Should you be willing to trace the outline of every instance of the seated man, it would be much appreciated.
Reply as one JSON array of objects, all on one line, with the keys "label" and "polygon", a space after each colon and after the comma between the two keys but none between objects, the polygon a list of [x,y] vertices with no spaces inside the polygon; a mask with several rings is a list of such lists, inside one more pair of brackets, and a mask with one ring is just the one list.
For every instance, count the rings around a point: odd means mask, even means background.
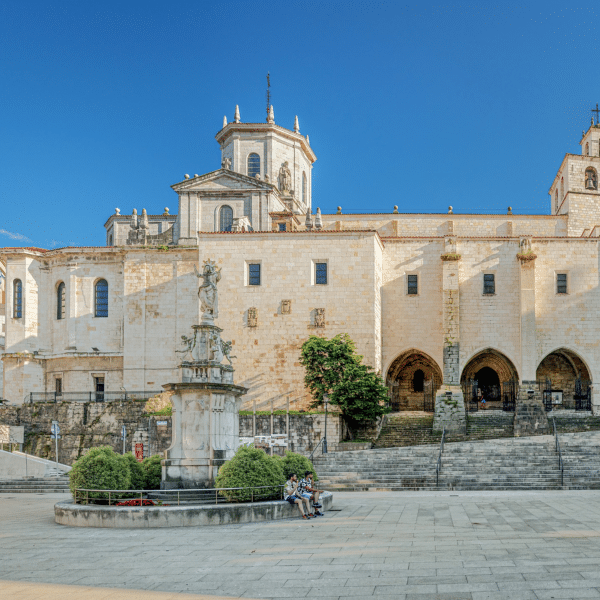
[{"label": "seated man", "polygon": [[299,486],[300,492],[303,498],[308,500],[312,500],[314,509],[316,509],[314,513],[317,516],[323,516],[323,513],[319,510],[322,506],[319,502],[319,496],[322,491],[315,488],[313,480],[314,474],[310,471],[305,471],[305,477],[300,481]]},{"label": "seated man", "polygon": [[[298,488],[299,485],[296,473],[291,473],[288,480],[285,485],[284,492],[284,499],[291,504],[296,504],[301,514],[303,519],[307,520],[315,515],[310,512],[310,507],[309,500],[301,497]],[[306,515],[303,509],[303,504],[305,504],[307,513]]]}]

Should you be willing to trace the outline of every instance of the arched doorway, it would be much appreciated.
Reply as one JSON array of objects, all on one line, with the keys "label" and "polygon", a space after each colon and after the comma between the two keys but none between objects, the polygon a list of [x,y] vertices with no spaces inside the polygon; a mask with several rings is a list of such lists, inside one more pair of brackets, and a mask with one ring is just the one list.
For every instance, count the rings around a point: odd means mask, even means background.
[{"label": "arched doorway", "polygon": [[591,375],[588,368],[581,358],[574,352],[565,348],[559,348],[546,356],[540,363],[536,372],[536,378],[541,391],[546,411],[561,409],[591,410],[591,396],[592,386]]},{"label": "arched doorway", "polygon": [[416,349],[411,349],[398,356],[392,363],[388,369],[386,379],[387,384],[390,391],[390,403],[393,411],[420,411],[433,412],[435,405],[435,393],[442,384],[443,378],[441,370],[437,364],[430,356]]},{"label": "arched doorway", "polygon": [[[499,351],[492,349],[487,349],[478,353],[469,360],[462,371],[461,380],[467,410],[471,412],[484,408],[488,410],[499,410],[510,411],[514,410],[518,386],[518,373],[512,361]],[[480,400],[485,399],[485,404]]]}]

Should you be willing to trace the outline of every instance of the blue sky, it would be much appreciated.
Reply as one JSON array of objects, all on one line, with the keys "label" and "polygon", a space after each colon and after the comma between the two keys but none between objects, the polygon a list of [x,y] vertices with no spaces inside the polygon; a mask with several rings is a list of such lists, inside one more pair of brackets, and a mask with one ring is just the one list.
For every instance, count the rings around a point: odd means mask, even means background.
[{"label": "blue sky", "polygon": [[568,8],[562,3],[496,4],[402,4],[394,2],[233,2],[26,2],[7,0],[0,4],[0,246],[31,245],[46,247],[105,244],[103,224],[117,206],[124,214],[144,207],[153,215],[166,207],[177,213],[177,196],[169,187],[188,173],[205,173],[219,167],[220,153],[214,136],[239,103],[242,121],[264,121],[266,74],[270,70],[276,124],[291,128],[297,114],[302,134],[308,134],[318,159],[313,170],[313,204],[330,213],[340,204],[345,212],[391,212],[394,204],[403,212],[445,212],[450,204],[456,213],[503,213],[510,204],[515,213],[549,213],[548,190],[565,152],[579,153],[580,133],[590,125],[591,109],[600,99],[598,72],[600,7],[591,2]]}]

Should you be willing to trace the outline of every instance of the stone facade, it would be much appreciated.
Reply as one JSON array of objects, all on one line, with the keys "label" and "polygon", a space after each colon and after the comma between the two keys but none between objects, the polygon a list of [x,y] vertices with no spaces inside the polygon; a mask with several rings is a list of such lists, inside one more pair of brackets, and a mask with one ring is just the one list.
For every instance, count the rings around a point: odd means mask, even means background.
[{"label": "stone facade", "polygon": [[[582,138],[582,155],[567,155],[550,189],[552,208],[549,215],[474,215],[442,214],[344,214],[341,206],[336,213],[311,216],[313,154],[308,137],[270,122],[263,124],[241,123],[239,117],[216,134],[221,151],[221,168],[203,175],[188,176],[173,186],[178,198],[179,214],[147,215],[149,236],[172,235],[166,244],[132,233],[132,215],[114,214],[107,220],[107,248],[1,249],[0,264],[6,273],[6,314],[2,396],[19,405],[34,392],[53,392],[60,378],[63,391],[91,390],[100,375],[106,390],[160,391],[162,383],[176,380],[180,340],[200,318],[194,267],[212,258],[224,271],[218,324],[229,332],[239,385],[249,388],[246,407],[283,406],[289,399],[294,409],[308,406],[298,350],[309,335],[349,334],[366,361],[383,375],[402,410],[425,408],[425,395],[465,385],[468,380],[480,381],[481,392],[492,395],[508,381],[522,382],[550,378],[553,387],[573,396],[577,378],[591,383],[600,377],[599,264],[600,198],[589,169],[600,172],[600,128],[594,124]],[[108,317],[96,315],[98,282],[107,282]],[[15,317],[13,288],[17,280],[22,283],[21,316]],[[65,283],[64,318],[57,318],[59,284]],[[258,154],[260,168],[252,178],[250,154]],[[289,181],[284,184],[281,170],[289,169]]]}]

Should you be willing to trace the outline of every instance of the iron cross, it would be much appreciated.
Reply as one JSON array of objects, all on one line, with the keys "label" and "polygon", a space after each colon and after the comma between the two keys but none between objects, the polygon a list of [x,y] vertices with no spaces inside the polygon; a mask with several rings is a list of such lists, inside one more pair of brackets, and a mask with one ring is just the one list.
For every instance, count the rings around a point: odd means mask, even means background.
[{"label": "iron cross", "polygon": [[599,118],[600,110],[597,102],[595,110],[594,108],[591,112],[596,113],[596,124],[600,124]]}]

